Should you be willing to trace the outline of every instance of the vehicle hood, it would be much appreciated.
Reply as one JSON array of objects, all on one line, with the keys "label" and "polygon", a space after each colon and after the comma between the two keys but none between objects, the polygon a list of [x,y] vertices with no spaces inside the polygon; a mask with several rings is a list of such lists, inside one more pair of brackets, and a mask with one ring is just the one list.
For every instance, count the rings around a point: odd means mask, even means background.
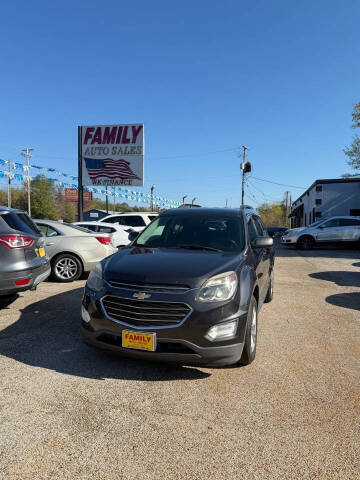
[{"label": "vehicle hood", "polygon": [[299,232],[306,229],[307,228],[309,227],[297,227],[299,228],[294,228],[290,229],[287,231],[287,235],[291,234],[295,232]]},{"label": "vehicle hood", "polygon": [[209,278],[214,275],[228,271],[236,270],[243,259],[243,254],[236,252],[216,252],[181,249],[130,247],[121,250],[109,258],[104,270],[104,277],[106,281],[114,280],[126,283],[137,282],[155,284],[180,285],[187,285],[193,288],[198,288]]}]

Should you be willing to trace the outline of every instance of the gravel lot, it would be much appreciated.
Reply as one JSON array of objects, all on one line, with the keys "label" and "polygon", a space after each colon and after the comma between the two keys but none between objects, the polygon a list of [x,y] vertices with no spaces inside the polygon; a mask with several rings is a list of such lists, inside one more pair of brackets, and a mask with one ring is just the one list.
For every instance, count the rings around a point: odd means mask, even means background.
[{"label": "gravel lot", "polygon": [[359,478],[359,396],[360,250],[317,250],[307,253],[279,248],[276,263],[275,299],[261,310],[256,362],[246,368],[202,369],[152,364],[109,356],[82,344],[79,329],[79,307],[83,280],[66,286],[48,282],[41,285],[36,292],[27,292],[0,313],[0,479],[70,479],[172,479],[352,479]]}]

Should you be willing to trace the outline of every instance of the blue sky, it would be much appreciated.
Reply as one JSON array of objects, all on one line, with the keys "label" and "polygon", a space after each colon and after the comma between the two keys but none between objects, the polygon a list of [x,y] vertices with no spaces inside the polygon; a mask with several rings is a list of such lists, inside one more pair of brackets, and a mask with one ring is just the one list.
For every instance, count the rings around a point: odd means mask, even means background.
[{"label": "blue sky", "polygon": [[[146,158],[145,163],[145,192],[155,182],[158,193],[177,201],[185,194],[203,205],[239,205],[241,184],[237,147],[250,146],[248,158],[253,164],[252,177],[306,188],[317,178],[333,178],[349,171],[342,149],[352,141],[351,112],[353,104],[360,101],[360,2],[356,0],[224,0],[220,2],[200,0],[106,1],[7,1],[0,5],[2,24],[0,31],[1,95],[0,157],[20,161],[19,150],[27,146],[35,148],[33,163],[57,168],[76,175],[77,161],[77,124],[145,123]],[[246,202],[253,204],[282,199],[286,189],[296,198],[303,190],[275,185],[250,178]]]}]

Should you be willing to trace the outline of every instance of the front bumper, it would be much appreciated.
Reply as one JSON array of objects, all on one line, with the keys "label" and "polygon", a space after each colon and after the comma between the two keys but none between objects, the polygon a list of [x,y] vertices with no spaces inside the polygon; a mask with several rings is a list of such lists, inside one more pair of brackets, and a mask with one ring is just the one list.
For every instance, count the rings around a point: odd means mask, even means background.
[{"label": "front bumper", "polygon": [[[134,292],[111,287],[97,295],[86,287],[82,302],[90,317],[90,322],[81,321],[84,340],[87,344],[112,352],[130,357],[148,360],[198,366],[222,366],[234,364],[240,360],[244,344],[247,316],[247,306],[239,307],[237,297],[233,300],[222,305],[206,304],[198,304],[195,299],[196,291],[191,290],[184,294],[152,293],[152,299],[156,302],[162,301],[171,302],[183,302],[191,307],[192,311],[183,322],[177,325],[154,327],[141,327],[131,326],[108,317],[100,300],[106,295],[115,295],[125,298],[131,299]],[[154,352],[131,349],[122,347],[122,330],[152,333],[156,333],[156,348]],[[226,340],[211,341],[205,337],[209,329],[214,325],[235,319],[239,320],[235,337]]]},{"label": "front bumper", "polygon": [[282,236],[281,238],[281,242],[282,244],[291,245],[295,245],[297,242],[297,238],[295,237]]},{"label": "front bumper", "polygon": [[[9,295],[20,292],[35,288],[38,284],[47,279],[51,272],[51,267],[49,261],[42,264],[42,265],[32,269],[28,269],[15,272],[2,272],[0,282],[0,295]],[[14,281],[21,280],[30,277],[30,281],[27,285],[21,286],[14,285]]]}]

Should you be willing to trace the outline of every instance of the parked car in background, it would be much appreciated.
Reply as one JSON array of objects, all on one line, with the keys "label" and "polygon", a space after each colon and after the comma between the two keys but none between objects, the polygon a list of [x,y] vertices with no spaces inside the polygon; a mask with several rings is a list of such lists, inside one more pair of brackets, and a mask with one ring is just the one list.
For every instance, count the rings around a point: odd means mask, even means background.
[{"label": "parked car in background", "polygon": [[37,285],[48,277],[50,273],[50,266],[49,259],[45,251],[45,240],[40,231],[31,219],[24,211],[5,207],[0,207],[0,300],[6,300],[6,297],[10,297],[19,292],[36,288]]},{"label": "parked car in background", "polygon": [[318,221],[306,227],[303,227],[291,229],[283,235],[281,240],[282,244],[290,246],[296,246],[301,249],[308,250],[319,244],[327,244],[331,243],[346,244],[353,242],[360,242],[360,218],[352,216],[337,216],[331,218],[318,220]]},{"label": "parked car in background", "polygon": [[73,222],[72,225],[77,225],[84,228],[96,233],[107,233],[112,234],[112,240],[114,245],[118,248],[129,244],[130,242],[128,236],[131,231],[135,230],[131,227],[124,226],[117,223],[108,223],[99,221],[95,222],[88,221],[86,222]]},{"label": "parked car in background", "polygon": [[268,237],[260,217],[253,209],[223,209],[191,208],[170,210],[162,214],[143,231],[130,246],[123,248],[110,258],[99,263],[91,272],[86,285],[82,305],[82,324],[85,341],[92,345],[114,352],[148,360],[161,360],[190,365],[209,365],[250,364],[255,357],[258,313],[264,302],[270,302],[273,296],[274,264],[273,239]]},{"label": "parked car in background", "polygon": [[114,223],[128,227],[132,227],[135,231],[140,232],[149,224],[156,218],[158,217],[158,213],[154,212],[129,212],[127,213],[119,214],[115,214],[109,215],[101,219],[100,222],[110,223]]},{"label": "parked car in background", "polygon": [[35,220],[38,227],[46,238],[45,247],[51,263],[51,274],[53,279],[62,282],[70,282],[76,280],[81,276],[83,272],[88,272],[101,260],[116,252],[117,248],[113,245],[111,235],[107,233],[94,233],[81,227],[70,224],[55,221],[45,220]]},{"label": "parked car in background", "polygon": [[267,231],[268,235],[272,237],[276,237],[284,235],[285,233],[288,229],[287,227],[267,227]]}]

